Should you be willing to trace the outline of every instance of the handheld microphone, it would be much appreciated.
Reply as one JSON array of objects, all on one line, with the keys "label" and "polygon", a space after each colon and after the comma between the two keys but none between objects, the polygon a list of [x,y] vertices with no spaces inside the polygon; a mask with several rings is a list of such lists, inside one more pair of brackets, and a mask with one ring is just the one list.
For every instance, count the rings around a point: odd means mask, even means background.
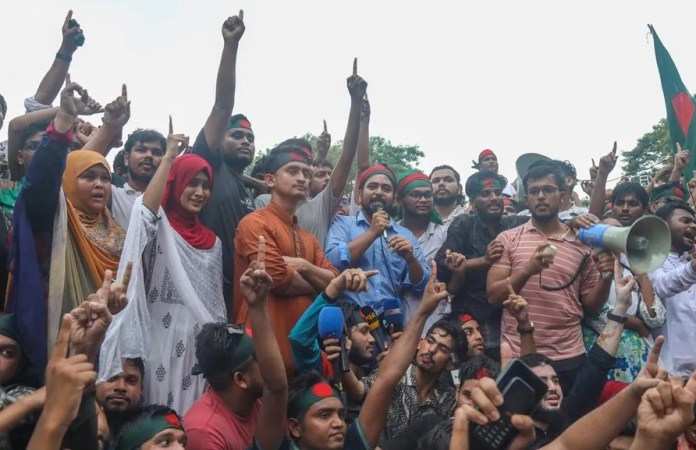
[{"label": "handheld microphone", "polygon": [[[384,211],[385,208],[383,203],[379,201],[375,201],[370,203],[370,208],[373,213]],[[383,236],[386,240],[388,239],[386,230],[383,231]]]},{"label": "handheld microphone", "polygon": [[385,341],[381,327],[379,318],[374,309],[369,306],[364,306],[360,308],[360,314],[363,319],[368,323],[370,331],[375,340],[375,345],[378,349],[378,353],[382,353],[385,349]]},{"label": "handheld microphone", "polygon": [[[351,370],[348,348],[347,350],[346,338],[344,337],[340,342],[341,349],[340,358],[340,368],[341,372],[346,373]],[[348,336],[348,331],[344,323],[344,336]]]},{"label": "handheld microphone", "polygon": [[[318,324],[319,336],[322,340],[328,338],[337,338],[341,346],[341,354],[345,346],[343,337],[344,327],[344,316],[340,307],[334,306],[324,306],[319,313]],[[332,360],[333,376],[333,382],[341,397],[342,403],[346,404],[345,394],[342,383],[340,371],[341,357]]]},{"label": "handheld microphone", "polygon": [[394,332],[401,332],[405,329],[403,325],[404,319],[403,303],[400,300],[395,298],[396,299],[388,299],[384,301],[384,320],[388,330],[392,325],[394,328]]}]

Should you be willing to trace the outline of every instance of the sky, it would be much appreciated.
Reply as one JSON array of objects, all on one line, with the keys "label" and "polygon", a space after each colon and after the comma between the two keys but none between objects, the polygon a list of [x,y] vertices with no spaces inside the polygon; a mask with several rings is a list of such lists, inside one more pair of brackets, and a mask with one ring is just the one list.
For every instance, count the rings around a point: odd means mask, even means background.
[{"label": "sky", "polygon": [[[351,74],[353,57],[359,57],[358,73],[367,81],[372,111],[371,132],[399,144],[417,144],[426,153],[419,167],[427,171],[438,164],[451,164],[465,177],[472,173],[471,162],[486,147],[498,154],[501,173],[513,180],[515,158],[530,151],[575,163],[580,179],[586,179],[591,161],[608,152],[616,139],[620,150],[627,150],[666,113],[651,41],[646,24],[652,23],[675,61],[686,86],[696,90],[696,41],[693,36],[696,2],[684,0],[627,0],[570,2],[553,0],[446,1],[384,0],[245,0],[237,2],[213,0],[3,0],[0,4],[3,38],[0,42],[4,63],[0,76],[0,91],[8,101],[8,119],[23,111],[23,99],[34,93],[61,43],[60,29],[69,8],[84,30],[86,43],[75,53],[70,71],[73,79],[89,89],[91,95],[104,105],[119,95],[121,83],[127,83],[133,114],[124,132],[143,126],[165,132],[169,113],[173,116],[175,130],[195,138],[213,105],[215,78],[223,43],[220,27],[225,19],[243,9],[246,29],[238,50],[236,110],[248,116],[256,134],[258,152],[290,137],[320,132],[325,118],[335,141],[344,136],[350,102],[345,79]],[[6,125],[0,132],[0,140],[6,139]]]}]

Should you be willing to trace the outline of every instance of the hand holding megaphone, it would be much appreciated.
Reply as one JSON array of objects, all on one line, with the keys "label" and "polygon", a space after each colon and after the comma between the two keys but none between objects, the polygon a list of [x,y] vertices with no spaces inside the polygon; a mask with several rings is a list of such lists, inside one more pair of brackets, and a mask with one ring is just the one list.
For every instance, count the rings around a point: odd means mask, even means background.
[{"label": "hand holding megaphone", "polygon": [[614,270],[615,298],[614,313],[626,314],[632,302],[632,295],[636,282],[635,277],[623,277],[623,268],[618,259],[614,259]]},{"label": "hand holding megaphone", "polygon": [[605,249],[599,248],[594,248],[592,254],[597,269],[600,273],[603,279],[611,277],[614,272],[614,265],[617,260],[614,254],[610,251]]}]

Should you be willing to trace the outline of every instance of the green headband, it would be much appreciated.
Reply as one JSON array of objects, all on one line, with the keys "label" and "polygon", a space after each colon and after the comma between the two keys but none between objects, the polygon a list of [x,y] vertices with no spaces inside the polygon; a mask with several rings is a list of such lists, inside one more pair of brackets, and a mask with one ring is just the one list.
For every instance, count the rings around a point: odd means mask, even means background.
[{"label": "green headband", "polygon": [[114,450],[134,450],[139,448],[143,444],[160,432],[169,428],[178,429],[184,431],[180,418],[173,412],[166,413],[168,414],[145,417],[138,420],[126,433],[121,436],[114,446]]},{"label": "green headband", "polygon": [[287,146],[283,147],[279,147],[270,152],[266,161],[266,174],[273,174],[284,165],[293,162],[299,162],[309,165],[312,160],[312,155],[310,150],[296,146]]},{"label": "green headband", "polygon": [[231,117],[228,123],[227,129],[239,128],[246,129],[253,131],[251,125],[249,121],[244,115],[239,114]]},{"label": "green headband", "polygon": [[654,203],[661,199],[665,198],[672,197],[680,199],[684,199],[685,195],[685,191],[683,187],[676,183],[669,183],[658,187],[653,190],[650,200],[651,203]]},{"label": "green headband", "polygon": [[16,341],[17,341],[16,322],[15,315],[10,313],[11,314],[4,314],[0,315],[0,335],[5,336]]},{"label": "green headband", "polygon": [[204,374],[211,375],[217,373],[228,371],[233,372],[239,367],[249,360],[254,355],[253,343],[248,334],[244,333],[240,339],[234,351],[230,357],[224,361],[215,361],[222,363],[213,367],[202,367],[199,361],[194,365],[191,371],[191,375],[197,375]]},{"label": "green headband", "polygon": [[312,386],[304,392],[289,405],[289,414],[288,418],[298,418],[303,416],[309,408],[318,402],[325,399],[334,397],[340,400],[340,396],[334,388],[326,382],[322,381]]}]

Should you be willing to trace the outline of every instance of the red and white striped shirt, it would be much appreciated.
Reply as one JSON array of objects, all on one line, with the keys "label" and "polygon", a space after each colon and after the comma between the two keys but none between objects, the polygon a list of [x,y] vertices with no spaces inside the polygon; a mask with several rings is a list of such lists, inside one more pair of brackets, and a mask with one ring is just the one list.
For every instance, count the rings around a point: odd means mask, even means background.
[{"label": "red and white striped shirt", "polygon": [[[585,353],[581,328],[583,313],[580,296],[590,292],[599,282],[600,276],[594,262],[590,256],[582,272],[575,282],[565,289],[557,291],[544,290],[540,285],[556,287],[566,284],[577,271],[584,256],[591,253],[591,248],[578,240],[574,230],[568,229],[562,235],[547,236],[535,228],[531,221],[516,228],[502,232],[497,238],[504,246],[503,254],[494,266],[519,271],[529,260],[540,245],[553,244],[558,248],[553,264],[539,274],[532,276],[519,293],[529,304],[529,317],[535,327],[534,338],[538,352],[554,360],[564,360],[579,356]],[[504,309],[502,319],[501,340],[510,344],[516,357],[520,355],[520,341],[516,320]]]}]

